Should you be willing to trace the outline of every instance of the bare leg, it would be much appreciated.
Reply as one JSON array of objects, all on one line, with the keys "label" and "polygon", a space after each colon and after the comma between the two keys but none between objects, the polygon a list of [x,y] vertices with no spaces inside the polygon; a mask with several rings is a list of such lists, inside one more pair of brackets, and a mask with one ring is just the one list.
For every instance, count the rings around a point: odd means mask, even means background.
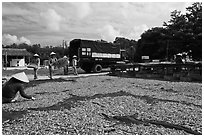
[{"label": "bare leg", "polygon": [[76,67],[75,66],[73,67],[74,71],[74,75],[78,75]]},{"label": "bare leg", "polygon": [[34,68],[34,79],[37,79],[37,73],[38,69],[36,68]]}]

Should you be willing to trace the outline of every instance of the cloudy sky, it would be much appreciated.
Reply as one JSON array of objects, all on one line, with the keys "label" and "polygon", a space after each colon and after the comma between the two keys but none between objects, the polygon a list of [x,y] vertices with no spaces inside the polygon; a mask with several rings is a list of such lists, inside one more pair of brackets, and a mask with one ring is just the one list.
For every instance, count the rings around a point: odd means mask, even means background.
[{"label": "cloudy sky", "polygon": [[125,38],[138,40],[143,32],[148,29],[154,27],[158,26],[162,26],[164,21],[168,21],[170,18],[170,13],[174,10],[179,10],[185,13],[185,8],[191,5],[191,3],[179,2],[165,2],[161,3],[155,2],[152,3],[148,2],[143,3],[139,2],[122,3],[120,2],[106,2],[98,3],[100,2],[90,3],[86,2],[86,3],[79,2],[75,3],[67,2],[45,2],[47,3],[37,2],[32,3],[30,2],[26,3],[20,2],[16,3],[8,2],[2,2],[2,44],[19,43],[25,42],[28,44],[34,44],[38,43],[43,46],[50,45],[57,46],[61,44],[63,40],[69,41],[75,38],[98,40],[103,39],[112,42],[116,37],[120,36]]}]

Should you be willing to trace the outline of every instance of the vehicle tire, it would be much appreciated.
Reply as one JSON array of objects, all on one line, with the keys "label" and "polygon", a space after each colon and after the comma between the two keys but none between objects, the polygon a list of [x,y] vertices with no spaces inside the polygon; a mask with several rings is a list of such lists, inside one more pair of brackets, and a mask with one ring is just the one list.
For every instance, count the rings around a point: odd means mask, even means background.
[{"label": "vehicle tire", "polygon": [[96,64],[93,69],[93,73],[94,72],[98,73],[102,71],[102,66],[100,64]]}]

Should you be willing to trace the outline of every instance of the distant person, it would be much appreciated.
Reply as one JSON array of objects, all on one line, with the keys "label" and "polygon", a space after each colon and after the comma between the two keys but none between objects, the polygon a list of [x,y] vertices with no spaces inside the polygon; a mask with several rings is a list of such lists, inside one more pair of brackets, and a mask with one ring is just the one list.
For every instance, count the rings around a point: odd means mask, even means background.
[{"label": "distant person", "polygon": [[182,56],[183,55],[179,53],[179,54],[176,55],[176,59],[175,60],[176,64],[183,64]]},{"label": "distant person", "polygon": [[187,54],[188,53],[184,52],[182,54],[182,62],[185,63],[186,63],[186,58]]},{"label": "distant person", "polygon": [[19,92],[22,97],[29,99],[35,100],[35,98],[26,94],[25,95],[24,89],[24,85],[25,83],[29,83],[29,81],[25,73],[23,72],[19,73],[18,73],[12,76],[7,82],[2,85],[2,103],[8,103],[15,102],[18,98],[18,97],[17,93]]},{"label": "distant person", "polygon": [[56,60],[57,62],[56,53],[52,52],[51,51],[50,57],[48,62],[49,64],[49,75],[50,79],[52,79],[52,75],[54,74],[52,74],[54,69],[54,66],[52,66],[52,62],[53,64]]},{"label": "distant person", "polygon": [[67,65],[64,66],[64,75],[68,75],[68,71],[69,63],[69,58],[65,55],[63,58],[67,59]]},{"label": "distant person", "polygon": [[77,68],[77,57],[78,56],[74,55],[72,61],[73,71],[74,69],[74,75],[78,75],[77,70],[76,66]]},{"label": "distant person", "polygon": [[38,54],[34,54],[34,66],[35,64],[34,71],[34,79],[38,79],[37,72],[40,66],[40,58]]},{"label": "distant person", "polygon": [[188,50],[190,51],[187,53],[189,57],[189,60],[192,61],[193,61],[192,54],[192,50]]},{"label": "distant person", "polygon": [[[176,55],[176,59],[175,60],[176,64],[183,64],[182,56],[183,55],[179,53],[179,54]],[[175,70],[176,68],[176,72],[180,72],[181,70],[181,65],[177,65],[179,66],[176,66]]]}]

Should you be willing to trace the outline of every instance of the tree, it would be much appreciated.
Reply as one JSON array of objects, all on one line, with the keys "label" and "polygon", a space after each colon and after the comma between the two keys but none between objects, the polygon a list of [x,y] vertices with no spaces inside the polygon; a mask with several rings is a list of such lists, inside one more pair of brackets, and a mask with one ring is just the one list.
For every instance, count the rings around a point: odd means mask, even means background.
[{"label": "tree", "polygon": [[180,49],[180,52],[185,51],[185,52],[191,50],[192,50],[194,60],[195,59],[201,59],[202,57],[202,14],[202,4],[197,2],[198,3],[193,3],[192,6],[190,6],[186,8],[187,12],[185,15],[182,15],[180,11],[176,11],[176,10],[171,13],[171,17],[170,21],[167,22],[169,23],[164,22],[164,25],[170,33],[174,35],[174,39],[177,40],[182,41],[183,44],[182,45],[179,49]]},{"label": "tree", "polygon": [[166,57],[166,45],[168,37],[168,33],[166,29],[162,27],[157,27],[150,29],[146,31],[141,35],[141,39],[138,42],[138,52],[141,59],[141,56],[150,56],[151,59],[162,59]]},{"label": "tree", "polygon": [[116,37],[114,42],[113,43],[118,45],[119,47],[120,45],[120,48],[125,50],[125,54],[126,58],[130,60],[131,61],[136,61],[137,59],[136,55],[137,47],[137,41],[133,40],[131,40],[121,37]]},{"label": "tree", "polygon": [[116,37],[114,42],[113,43],[120,45],[121,49],[126,49],[130,47],[130,40],[122,37]]},{"label": "tree", "polygon": [[194,60],[198,60],[202,59],[202,7],[201,3],[195,3],[190,6],[186,8],[187,12],[186,14],[182,14],[181,11],[175,10],[171,13],[171,17],[169,21],[168,22],[164,22],[163,27],[158,27],[152,28],[146,31],[141,35],[141,39],[138,40],[138,50],[137,54],[139,54],[139,56],[145,55],[150,56],[151,59],[162,59],[167,58],[167,59],[171,58],[174,54],[176,54],[180,52],[187,52],[191,50]]},{"label": "tree", "polygon": [[187,8],[187,15],[186,13],[187,21],[188,36],[189,40],[188,47],[191,51],[192,49],[193,57],[197,59],[202,59],[202,3],[200,3],[196,2],[198,3],[193,3],[193,5]]}]

